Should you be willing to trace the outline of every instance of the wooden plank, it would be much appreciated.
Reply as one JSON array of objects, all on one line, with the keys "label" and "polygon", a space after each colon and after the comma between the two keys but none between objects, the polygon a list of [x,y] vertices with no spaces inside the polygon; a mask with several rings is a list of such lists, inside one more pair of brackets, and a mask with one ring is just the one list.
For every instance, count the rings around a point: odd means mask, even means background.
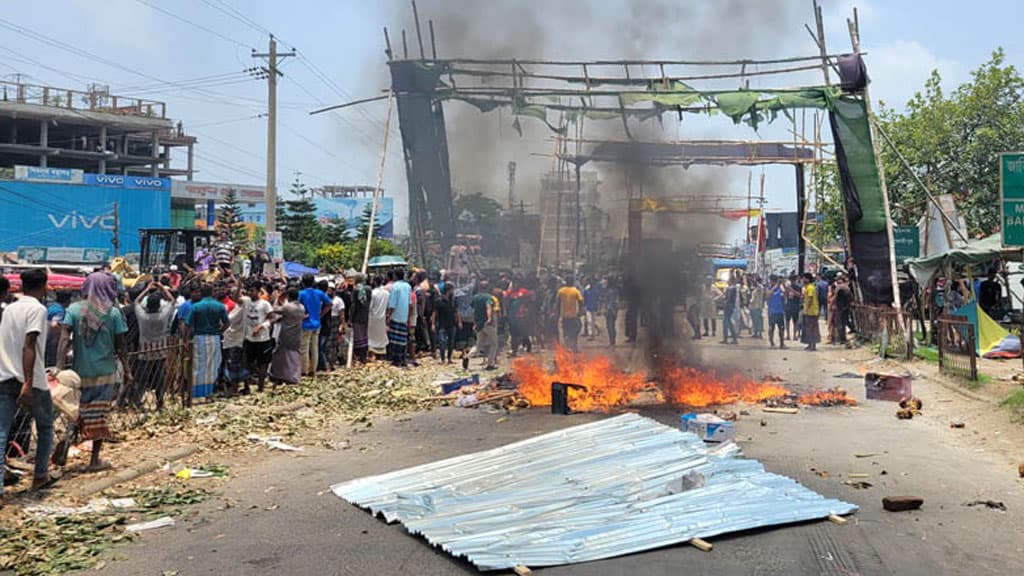
[{"label": "wooden plank", "polygon": [[513,571],[516,575],[521,576],[527,575],[532,573],[531,569],[523,565],[518,565],[513,568]]},{"label": "wooden plank", "polygon": [[834,523],[840,525],[845,525],[848,521],[847,519],[840,516],[834,514],[830,514],[827,519]]},{"label": "wooden plank", "polygon": [[791,414],[797,414],[800,412],[798,408],[771,407],[765,407],[761,410],[766,413]]},{"label": "wooden plank", "polygon": [[688,541],[688,543],[693,546],[704,552],[710,552],[714,546],[712,544],[700,538],[694,538]]}]

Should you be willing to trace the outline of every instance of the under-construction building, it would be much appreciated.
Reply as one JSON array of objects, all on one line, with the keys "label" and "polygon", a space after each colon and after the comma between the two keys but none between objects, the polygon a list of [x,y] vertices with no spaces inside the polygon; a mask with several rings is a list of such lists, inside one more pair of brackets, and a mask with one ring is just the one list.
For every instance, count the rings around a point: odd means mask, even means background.
[{"label": "under-construction building", "polygon": [[595,172],[580,172],[579,188],[573,174],[550,172],[541,179],[540,206],[540,238],[539,265],[547,267],[570,267],[593,257],[597,247],[607,234],[610,223],[610,216],[600,208],[600,181]]},{"label": "under-construction building", "polygon": [[[84,91],[0,80],[0,168],[11,168],[17,165],[77,169],[88,173],[132,175],[159,177],[182,176],[192,181],[195,138],[184,133],[180,123],[176,125],[167,116],[166,103],[156,101],[111,95],[107,86],[91,85]],[[187,147],[187,165],[182,167],[171,166],[171,150],[178,147]]]}]

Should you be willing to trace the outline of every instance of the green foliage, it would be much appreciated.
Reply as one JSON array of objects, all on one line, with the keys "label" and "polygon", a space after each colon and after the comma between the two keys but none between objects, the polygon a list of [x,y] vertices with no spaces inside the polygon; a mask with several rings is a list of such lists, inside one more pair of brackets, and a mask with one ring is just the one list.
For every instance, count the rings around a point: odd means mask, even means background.
[{"label": "green foliage", "polygon": [[[998,153],[1024,149],[1024,80],[1014,66],[1006,63],[1006,55],[1001,48],[993,52],[990,60],[971,73],[971,79],[947,96],[942,89],[940,76],[936,70],[923,87],[907,104],[903,114],[884,108],[878,121],[916,173],[935,194],[952,193],[972,235],[986,235],[998,230],[1000,225]],[[906,224],[915,223],[926,208],[926,196],[889,147],[883,145],[883,161],[895,221]]]},{"label": "green foliage", "polygon": [[825,248],[838,243],[844,243],[845,235],[844,231],[845,221],[845,215],[839,188],[838,172],[836,164],[820,164],[814,171],[815,189],[820,191],[818,198],[820,200],[814,208],[820,219],[818,225],[812,228],[809,235],[812,242],[820,248]]},{"label": "green foliage", "polygon": [[248,243],[249,239],[246,227],[240,216],[240,208],[235,191],[234,189],[229,188],[225,197],[225,200],[220,212],[217,217],[217,227],[222,230],[228,230],[231,238],[236,244],[243,245]]},{"label": "green foliage", "polygon": [[473,226],[477,231],[486,229],[492,226],[502,211],[502,205],[494,199],[484,196],[480,193],[456,196],[453,204],[454,212],[460,224]]},{"label": "green foliage", "polygon": [[1014,392],[1002,402],[1002,406],[1010,410],[1017,421],[1024,421],[1024,389],[1021,389]]},{"label": "green foliage", "polygon": [[[348,269],[361,269],[366,245],[365,237],[352,239],[344,243],[324,244],[315,250],[315,265],[321,269],[333,272],[338,272]],[[389,240],[375,238],[371,246],[370,257],[385,255],[394,255],[403,256],[402,251],[393,243]]]},{"label": "green foliage", "polygon": [[[356,231],[356,237],[364,239],[366,238],[369,230],[371,218],[374,216],[372,212],[373,208],[369,203],[364,206],[363,212],[360,219],[360,223]],[[375,238],[379,235],[380,229],[380,225],[376,218],[372,218],[376,221],[374,223],[373,235]]]}]

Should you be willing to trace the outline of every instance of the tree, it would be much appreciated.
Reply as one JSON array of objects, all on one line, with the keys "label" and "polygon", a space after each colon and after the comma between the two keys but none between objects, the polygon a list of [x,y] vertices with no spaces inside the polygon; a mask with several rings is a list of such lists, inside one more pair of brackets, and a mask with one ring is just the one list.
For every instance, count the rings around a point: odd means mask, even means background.
[{"label": "tree", "polygon": [[309,190],[296,178],[292,185],[291,192],[295,199],[284,201],[277,228],[282,232],[285,259],[307,263],[313,260],[316,248],[323,242],[324,231],[317,218],[315,205],[310,198],[305,197]]},{"label": "tree", "polygon": [[370,228],[371,217],[374,221],[373,236],[378,238],[381,228],[377,217],[373,213],[373,208],[372,203],[367,203],[364,207],[356,233],[356,238],[366,238]]},{"label": "tree", "polygon": [[460,224],[468,225],[478,231],[482,231],[492,227],[502,210],[502,205],[494,199],[484,196],[480,193],[465,195],[460,195],[454,199],[454,212]]},{"label": "tree", "polygon": [[[344,243],[334,243],[322,245],[316,249],[314,261],[317,267],[333,272],[338,272],[348,269],[361,269],[366,245],[365,237],[351,239]],[[403,256],[402,252],[391,240],[375,238],[371,245],[370,257],[385,255],[394,255]]]},{"label": "tree", "polygon": [[[1014,66],[1007,64],[1005,54],[1001,48],[994,52],[989,60],[971,73],[971,80],[958,87],[948,96],[942,91],[939,73],[935,71],[924,86],[908,103],[903,114],[887,108],[881,112],[880,124],[899,149],[916,175],[927,184],[934,194],[951,193],[967,222],[970,235],[986,235],[998,230],[1000,225],[998,152],[1024,149],[1024,80]],[[913,177],[887,145],[883,150],[883,161],[895,221],[912,224],[925,212],[928,200]]]},{"label": "tree", "polygon": [[222,230],[227,230],[232,240],[237,244],[245,244],[249,241],[248,234],[245,224],[241,219],[241,215],[236,193],[234,189],[229,188],[225,196],[225,200],[217,219],[217,226]]},{"label": "tree", "polygon": [[344,243],[350,240],[350,237],[346,221],[341,218],[334,218],[322,225],[322,242],[328,244],[335,244]]}]

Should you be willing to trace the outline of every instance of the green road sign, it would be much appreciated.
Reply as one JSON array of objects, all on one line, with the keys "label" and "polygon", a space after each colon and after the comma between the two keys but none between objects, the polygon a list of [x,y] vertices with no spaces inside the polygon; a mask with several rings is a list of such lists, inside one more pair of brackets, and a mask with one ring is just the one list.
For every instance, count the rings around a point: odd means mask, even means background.
[{"label": "green road sign", "polygon": [[1001,153],[1000,158],[1000,190],[1002,214],[1002,245],[1012,247],[1024,247],[1024,153]]},{"label": "green road sign", "polygon": [[894,226],[893,231],[895,258],[898,265],[902,265],[907,259],[920,257],[920,241],[919,230],[917,226]]}]

